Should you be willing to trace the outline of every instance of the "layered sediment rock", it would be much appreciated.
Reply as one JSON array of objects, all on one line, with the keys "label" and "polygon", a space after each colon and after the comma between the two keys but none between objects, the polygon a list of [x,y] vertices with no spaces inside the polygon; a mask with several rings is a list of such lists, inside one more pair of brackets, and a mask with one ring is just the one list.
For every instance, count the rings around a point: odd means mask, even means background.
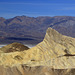
[{"label": "layered sediment rock", "polygon": [[20,65],[16,67],[15,66],[11,68],[9,67],[4,68],[3,66],[0,66],[0,75],[75,75],[75,69],[53,69],[48,66],[49,67],[45,66],[39,66],[31,67],[23,65]]},{"label": "layered sediment rock", "polygon": [[0,66],[1,64],[0,68],[1,67],[0,71],[0,75],[74,75],[75,73],[75,38],[73,38],[62,35],[53,29],[52,28],[48,28],[48,29],[45,36],[44,40],[40,43],[34,47],[30,49],[22,51],[23,52],[18,52],[4,53],[0,53]]}]

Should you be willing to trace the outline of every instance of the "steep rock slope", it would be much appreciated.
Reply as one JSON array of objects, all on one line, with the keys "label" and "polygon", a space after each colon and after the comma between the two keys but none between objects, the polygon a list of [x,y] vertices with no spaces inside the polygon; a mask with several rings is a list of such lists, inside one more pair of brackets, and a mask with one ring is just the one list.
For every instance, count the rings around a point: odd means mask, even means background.
[{"label": "steep rock slope", "polygon": [[0,68],[1,66],[0,73],[2,75],[14,75],[12,74],[17,75],[39,75],[37,74],[42,75],[74,75],[75,73],[75,38],[73,38],[62,35],[53,29],[52,28],[48,28],[48,29],[45,36],[44,40],[40,43],[34,47],[30,49],[20,52],[3,53],[0,53],[0,66],[1,64]]}]

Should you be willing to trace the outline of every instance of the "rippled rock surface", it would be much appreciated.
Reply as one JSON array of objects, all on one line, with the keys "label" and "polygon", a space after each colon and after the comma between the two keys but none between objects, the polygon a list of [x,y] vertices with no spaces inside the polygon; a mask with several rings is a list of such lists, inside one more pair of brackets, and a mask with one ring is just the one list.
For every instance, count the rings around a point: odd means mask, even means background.
[{"label": "rippled rock surface", "polygon": [[68,37],[63,35],[59,33],[55,30],[51,28],[48,28],[48,29],[45,36],[44,40],[40,43],[34,47],[30,49],[19,52],[20,51],[8,53],[0,53],[0,75],[75,75],[75,38]]}]

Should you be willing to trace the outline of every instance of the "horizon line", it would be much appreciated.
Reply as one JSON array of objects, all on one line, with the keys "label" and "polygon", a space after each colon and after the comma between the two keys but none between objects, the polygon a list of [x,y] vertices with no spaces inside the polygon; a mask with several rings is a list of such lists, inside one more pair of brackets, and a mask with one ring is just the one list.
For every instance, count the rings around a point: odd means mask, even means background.
[{"label": "horizon line", "polygon": [[32,16],[22,15],[16,16],[18,15],[8,18],[0,17],[0,18],[9,19],[17,17],[25,16],[28,17],[35,17],[33,18],[42,17],[75,17],[75,16],[71,16],[63,15],[59,15],[55,16],[57,15],[53,16]]}]

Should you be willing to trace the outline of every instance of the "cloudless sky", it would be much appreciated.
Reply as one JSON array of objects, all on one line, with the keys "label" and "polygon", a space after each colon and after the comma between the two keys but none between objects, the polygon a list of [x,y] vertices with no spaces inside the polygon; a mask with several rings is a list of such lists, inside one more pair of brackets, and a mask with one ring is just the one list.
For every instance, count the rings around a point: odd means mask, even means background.
[{"label": "cloudless sky", "polygon": [[22,16],[22,15],[34,17],[41,16],[75,16],[75,0],[0,0],[0,17],[9,18],[11,18],[17,16]]}]

